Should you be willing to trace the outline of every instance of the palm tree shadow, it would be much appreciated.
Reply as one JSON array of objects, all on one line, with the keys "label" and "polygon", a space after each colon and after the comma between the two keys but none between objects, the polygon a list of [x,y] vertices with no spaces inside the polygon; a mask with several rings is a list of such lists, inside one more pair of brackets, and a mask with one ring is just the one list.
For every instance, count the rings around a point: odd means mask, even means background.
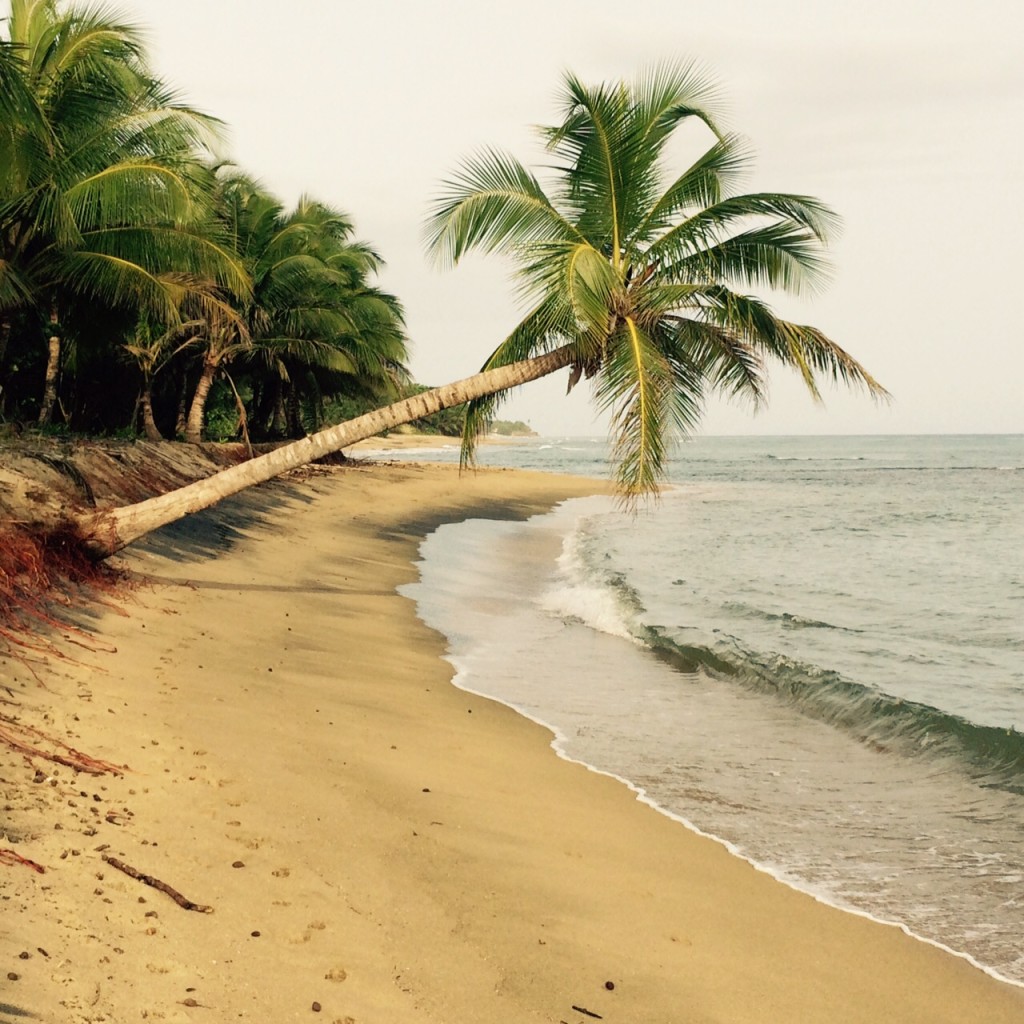
[{"label": "palm tree shadow", "polygon": [[5,1002],[0,1002],[0,1024],[12,1024],[17,1019],[36,1019],[38,1015],[22,1008]]},{"label": "palm tree shadow", "polygon": [[218,504],[167,525],[136,542],[135,549],[179,562],[193,562],[210,560],[222,555],[239,541],[268,527],[270,520],[290,504],[296,503],[309,504],[315,497],[283,483],[271,483],[227,498]]},{"label": "palm tree shadow", "polygon": [[[272,481],[262,486],[231,496],[216,505],[185,517],[147,535],[133,545],[133,549],[159,556],[180,564],[195,564],[222,556],[239,541],[273,527],[273,520],[290,506],[310,503],[315,500],[315,494],[281,481]],[[59,620],[75,628],[92,630],[105,613],[105,603],[76,599],[60,611]]]}]

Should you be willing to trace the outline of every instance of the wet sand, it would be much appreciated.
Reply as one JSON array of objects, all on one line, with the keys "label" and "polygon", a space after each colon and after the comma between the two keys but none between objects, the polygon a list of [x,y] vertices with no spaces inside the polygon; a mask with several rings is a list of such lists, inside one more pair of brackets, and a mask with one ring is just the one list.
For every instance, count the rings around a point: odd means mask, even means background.
[{"label": "wet sand", "polygon": [[[82,610],[92,650],[63,643],[64,659],[47,658],[37,681],[21,664],[6,660],[2,711],[89,755],[127,766],[123,774],[90,776],[0,747],[0,774],[8,848],[46,869],[0,862],[0,1021],[132,1021],[529,1022],[715,1022],[745,1024],[1010,1021],[1024,1020],[1024,991],[995,981],[969,964],[887,927],[834,910],[791,890],[638,802],[623,785],[554,756],[547,732],[504,707],[453,688],[442,638],[426,628],[394,588],[414,578],[417,543],[436,523],[473,516],[520,517],[601,486],[581,479],[494,470],[460,478],[454,468],[401,465],[322,471],[299,484],[273,486],[163,532],[122,559],[138,583],[115,608]],[[102,859],[106,855],[160,881],[211,913],[192,911]]]}]

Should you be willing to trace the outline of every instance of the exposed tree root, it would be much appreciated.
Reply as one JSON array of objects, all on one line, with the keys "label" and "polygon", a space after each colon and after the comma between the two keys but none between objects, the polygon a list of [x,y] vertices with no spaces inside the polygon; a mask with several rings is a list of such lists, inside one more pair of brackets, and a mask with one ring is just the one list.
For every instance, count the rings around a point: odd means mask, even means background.
[{"label": "exposed tree root", "polygon": [[[89,774],[123,774],[128,766],[119,766],[83,753],[31,726],[16,722],[4,715],[0,715],[0,741],[28,757],[36,757]],[[39,740],[57,749],[45,749],[37,744]]]},{"label": "exposed tree root", "polygon": [[11,865],[18,864],[28,867],[40,874],[45,873],[44,867],[33,861],[18,854],[14,851],[9,849],[0,849],[0,863]]},{"label": "exposed tree root", "polygon": [[96,564],[84,557],[73,536],[58,533],[45,536],[10,526],[0,531],[0,653],[16,658],[38,678],[26,655],[34,653],[62,659],[67,657],[52,633],[60,633],[59,639],[95,651],[98,644],[87,632],[68,621],[62,610],[72,609],[87,597],[90,603],[101,602],[103,596],[124,589],[124,576],[108,566]]}]

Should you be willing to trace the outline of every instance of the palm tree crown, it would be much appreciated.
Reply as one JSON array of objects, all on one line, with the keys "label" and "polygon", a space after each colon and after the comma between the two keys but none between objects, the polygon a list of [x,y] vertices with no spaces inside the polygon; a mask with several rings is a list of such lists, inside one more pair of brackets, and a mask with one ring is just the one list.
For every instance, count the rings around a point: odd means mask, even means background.
[{"label": "palm tree crown", "polygon": [[[594,378],[597,403],[611,413],[617,479],[627,503],[654,489],[664,467],[668,438],[696,427],[707,395],[716,391],[763,401],[766,365],[772,358],[797,370],[817,398],[819,377],[863,386],[877,398],[887,393],[859,363],[817,329],[785,321],[745,289],[766,287],[798,293],[817,287],[826,277],[825,247],[838,219],[823,203],[805,196],[777,193],[736,193],[736,183],[750,160],[740,138],[720,131],[713,112],[714,90],[694,66],[658,66],[634,81],[587,87],[571,75],[564,80],[562,123],[541,130],[558,176],[553,188],[546,192],[537,177],[513,157],[489,148],[465,163],[436,202],[427,226],[428,248],[439,261],[455,264],[469,251],[500,252],[512,257],[529,312],[484,364],[488,369],[568,346],[572,347],[570,389],[583,375]],[[666,148],[677,128],[691,118],[703,122],[714,134],[714,143],[679,176],[665,172]],[[463,456],[470,462],[477,436],[502,395],[475,400],[467,414]]]},{"label": "palm tree crown", "polygon": [[63,332],[60,323],[76,303],[91,302],[108,309],[147,310],[172,320],[176,315],[174,295],[163,275],[170,270],[211,276],[223,286],[243,293],[249,286],[243,270],[207,233],[208,205],[197,155],[215,136],[216,123],[177,102],[168,88],[147,69],[139,31],[102,7],[64,7],[53,0],[12,0],[7,40],[0,40],[0,84],[4,85],[6,114],[12,118],[0,132],[0,157],[8,158],[0,177],[0,329],[9,332],[13,316],[22,313],[50,322],[51,358],[39,421],[48,422]]}]

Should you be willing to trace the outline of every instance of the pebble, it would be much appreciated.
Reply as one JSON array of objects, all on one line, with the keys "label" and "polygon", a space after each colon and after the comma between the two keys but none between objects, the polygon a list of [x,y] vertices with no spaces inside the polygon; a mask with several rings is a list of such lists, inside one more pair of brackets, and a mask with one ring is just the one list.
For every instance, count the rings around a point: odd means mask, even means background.
[{"label": "pebble", "polygon": [[320,1012],[322,1008],[320,1002],[314,1001],[311,1008],[313,1012]]}]

